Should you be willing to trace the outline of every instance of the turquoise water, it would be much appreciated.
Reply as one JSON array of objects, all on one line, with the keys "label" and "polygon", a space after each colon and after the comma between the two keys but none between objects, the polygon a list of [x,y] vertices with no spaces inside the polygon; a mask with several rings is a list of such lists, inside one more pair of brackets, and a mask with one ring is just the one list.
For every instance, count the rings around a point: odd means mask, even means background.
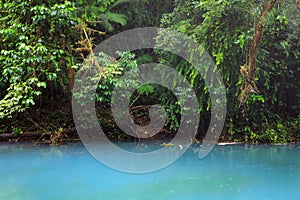
[{"label": "turquoise water", "polygon": [[105,166],[91,156],[79,142],[78,144],[64,145],[57,147],[31,147],[27,145],[0,145],[0,200],[7,200],[49,200],[65,200],[141,200],[171,200],[228,199],[232,200],[237,199],[249,200],[258,199],[266,200],[283,199],[299,199],[300,193],[300,146],[216,146],[212,152],[205,158],[200,160],[197,153],[191,150],[172,165],[156,172],[145,174],[129,174],[116,171]]}]

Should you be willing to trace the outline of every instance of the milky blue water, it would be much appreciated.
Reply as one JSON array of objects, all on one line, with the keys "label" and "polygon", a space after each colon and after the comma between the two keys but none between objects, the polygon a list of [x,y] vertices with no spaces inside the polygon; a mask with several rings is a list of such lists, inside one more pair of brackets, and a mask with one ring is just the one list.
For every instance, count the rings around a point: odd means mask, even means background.
[{"label": "milky blue water", "polygon": [[232,200],[237,199],[249,200],[260,199],[264,200],[289,199],[299,199],[300,195],[300,146],[216,146],[212,152],[205,158],[200,160],[197,156],[197,152],[189,151],[171,166],[153,173],[143,174],[128,174],[113,170],[100,163],[89,154],[80,143],[53,147],[33,147],[26,145],[0,145],[0,200],[7,200],[81,200],[155,200],[173,200],[228,199]]}]

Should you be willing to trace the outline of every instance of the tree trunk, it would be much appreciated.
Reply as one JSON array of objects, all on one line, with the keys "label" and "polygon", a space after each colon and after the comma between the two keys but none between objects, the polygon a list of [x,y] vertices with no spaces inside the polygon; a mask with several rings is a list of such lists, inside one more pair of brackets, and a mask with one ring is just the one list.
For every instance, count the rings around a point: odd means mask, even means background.
[{"label": "tree trunk", "polygon": [[263,35],[263,27],[262,23],[264,18],[267,14],[269,12],[273,9],[277,1],[278,0],[270,0],[267,4],[262,13],[260,17],[258,22],[255,27],[255,33],[253,39],[253,41],[251,47],[247,56],[245,65],[241,66],[240,72],[242,76],[243,80],[241,88],[241,92],[239,96],[240,107],[244,107],[244,105],[250,93],[259,93],[259,91],[255,83],[256,67],[257,54]]}]

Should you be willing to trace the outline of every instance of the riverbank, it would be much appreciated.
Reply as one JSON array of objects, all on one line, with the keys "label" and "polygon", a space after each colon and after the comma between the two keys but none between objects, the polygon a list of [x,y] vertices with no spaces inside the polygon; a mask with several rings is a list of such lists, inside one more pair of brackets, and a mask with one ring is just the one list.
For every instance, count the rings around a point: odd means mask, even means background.
[{"label": "riverbank", "polygon": [[[53,146],[64,144],[71,142],[77,142],[81,141],[81,140],[75,128],[71,128],[67,129],[62,129],[58,131],[54,132],[24,132],[16,134],[14,133],[6,133],[0,134],[0,144],[29,142],[36,145],[47,144]],[[222,146],[229,145],[242,145],[247,144],[251,145],[256,144],[279,145],[286,145],[290,144],[295,145],[300,144],[299,138],[294,138],[294,141],[284,142],[266,142],[250,140],[247,141],[236,138],[234,140],[230,140],[224,136],[221,136],[216,145]],[[145,143],[157,143],[161,142],[162,144],[169,141],[170,142],[174,138],[170,136],[159,137],[159,135],[153,138],[144,139],[140,139],[140,142]],[[115,138],[108,138],[114,142],[137,142],[138,140],[137,138],[129,137],[121,137],[117,139]],[[201,141],[195,139],[192,144],[200,144],[201,146]]]},{"label": "riverbank", "polygon": [[[71,109],[67,101],[61,100],[51,104],[44,102],[44,107],[42,110],[38,104],[21,115],[18,115],[11,119],[1,120],[0,125],[0,143],[30,142],[34,144],[48,144],[53,146],[74,141],[81,141],[77,132],[73,120]],[[232,123],[227,121],[224,126],[223,131],[218,140],[220,144],[226,143],[231,144],[239,143],[254,144],[279,144],[300,143],[300,116],[297,118],[279,119],[275,121],[270,121],[267,123],[261,124],[259,128],[254,128],[247,125],[243,127],[236,126]],[[111,141],[116,142],[135,142],[139,141],[146,142],[160,142],[162,143],[166,141],[170,142],[176,134],[176,131],[170,131],[169,127],[165,125],[164,129],[154,136],[146,139],[137,139],[121,131],[114,122],[110,109],[104,103],[97,105],[97,116],[101,127]],[[150,123],[150,118],[142,117],[133,119],[143,125]],[[197,134],[196,138],[201,142],[205,136],[205,132]]]},{"label": "riverbank", "polygon": [[70,142],[80,141],[80,139],[75,128],[71,128],[63,130],[64,129],[54,132],[24,132],[16,134],[14,133],[6,133],[0,134],[0,144],[3,143],[9,143],[26,142],[30,142],[36,144],[47,144],[55,146],[63,143]]}]

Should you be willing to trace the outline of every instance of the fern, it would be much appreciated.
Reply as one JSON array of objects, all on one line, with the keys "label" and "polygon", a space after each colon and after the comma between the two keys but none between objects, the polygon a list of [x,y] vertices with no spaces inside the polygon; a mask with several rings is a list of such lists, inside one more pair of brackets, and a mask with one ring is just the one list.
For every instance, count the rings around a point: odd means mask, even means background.
[{"label": "fern", "polygon": [[115,2],[110,8],[113,8],[123,3],[127,3],[138,2],[146,2],[149,0],[119,0]]},{"label": "fern", "polygon": [[150,94],[154,92],[154,90],[153,86],[152,86],[148,84],[149,85],[144,85],[138,88],[137,91],[140,95],[144,95],[148,96]]},{"label": "fern", "polygon": [[108,12],[105,13],[100,15],[100,19],[102,19],[102,24],[106,30],[107,29],[109,31],[113,31],[114,29],[114,28],[111,23],[112,22],[118,23],[119,24],[123,26],[125,26],[127,23],[127,17],[125,15],[116,13]]}]

